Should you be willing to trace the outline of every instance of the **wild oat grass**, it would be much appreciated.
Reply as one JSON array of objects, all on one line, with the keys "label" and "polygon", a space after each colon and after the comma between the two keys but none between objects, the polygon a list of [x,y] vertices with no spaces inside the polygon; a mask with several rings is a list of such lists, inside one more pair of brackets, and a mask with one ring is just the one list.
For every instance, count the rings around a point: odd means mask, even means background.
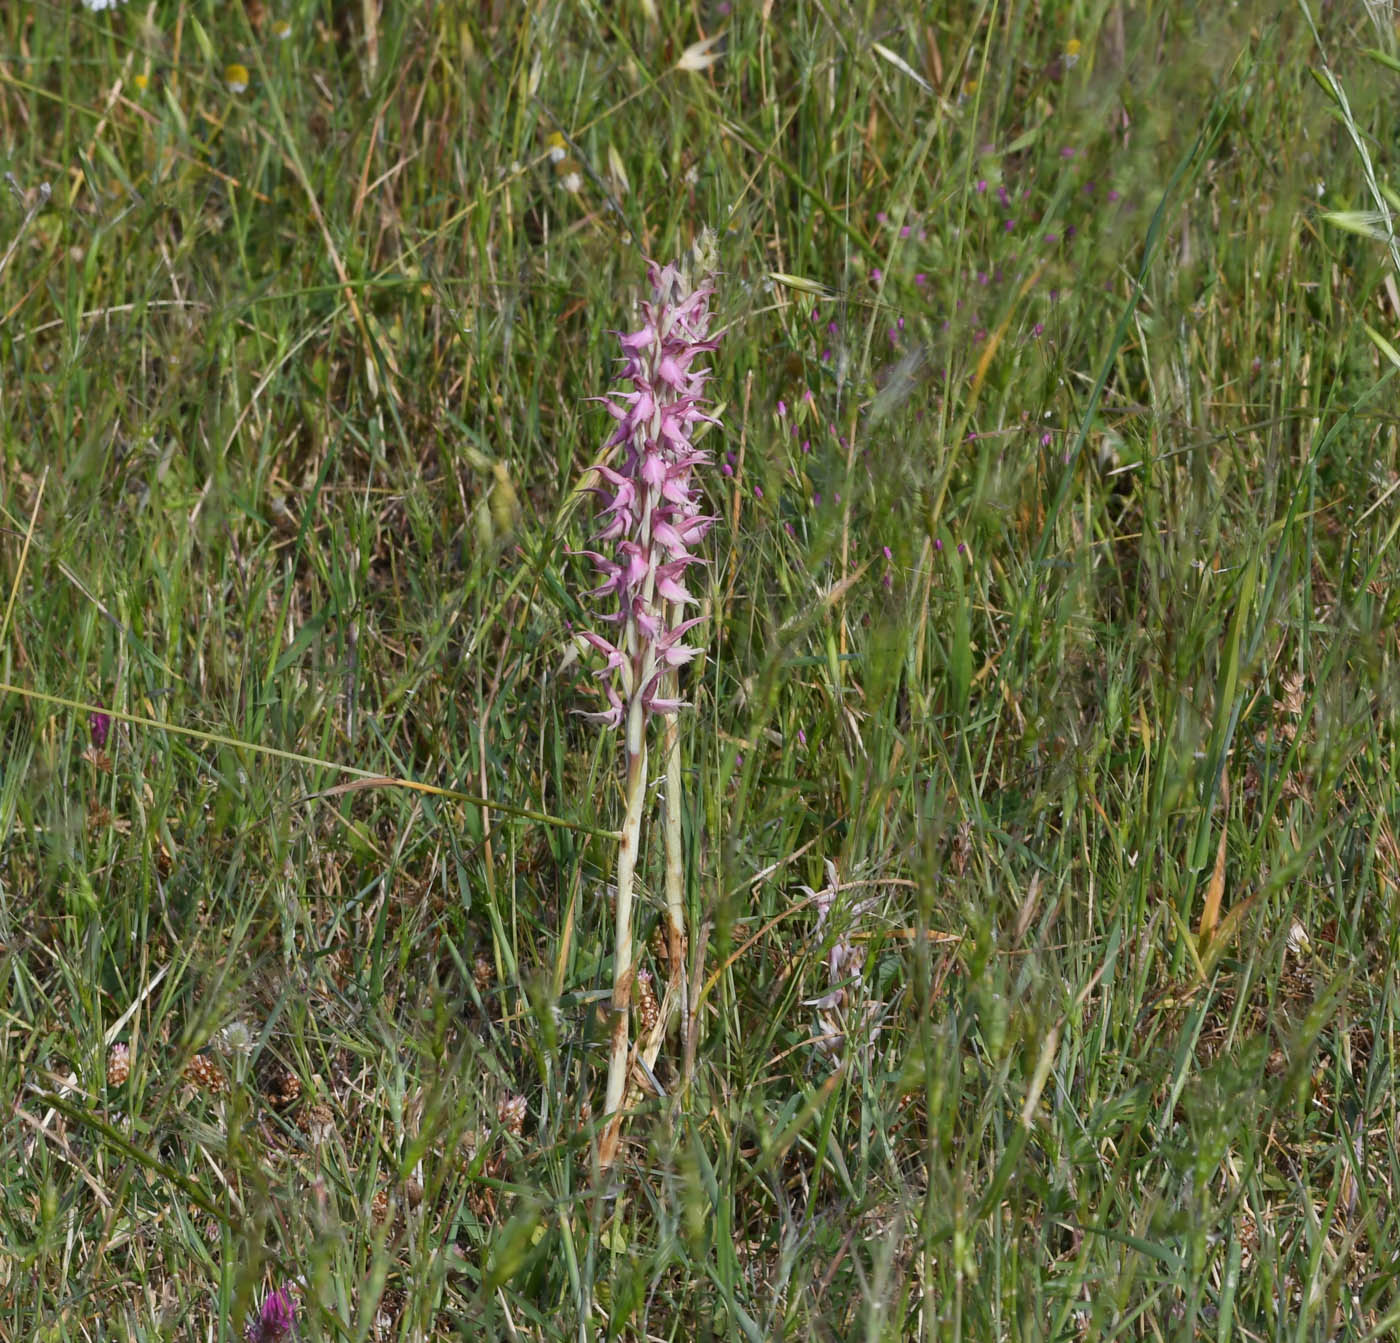
[{"label": "wild oat grass", "polygon": [[[111,6],[23,0],[0,7],[0,592],[0,1340],[227,1339],[295,1324],[300,1339],[1383,1339],[1395,1328],[1397,744],[1397,277],[1391,260],[1396,32],[1376,6],[633,4],[146,0]],[[598,1170],[614,972],[609,888],[623,811],[614,738],[579,720],[594,685],[579,659],[590,513],[576,486],[614,426],[598,403],[645,288],[638,257],[683,257],[704,224],[718,231],[711,475],[704,667],[681,668],[686,999],[606,1180]],[[637,982],[672,983],[663,844],[637,869]]]}]

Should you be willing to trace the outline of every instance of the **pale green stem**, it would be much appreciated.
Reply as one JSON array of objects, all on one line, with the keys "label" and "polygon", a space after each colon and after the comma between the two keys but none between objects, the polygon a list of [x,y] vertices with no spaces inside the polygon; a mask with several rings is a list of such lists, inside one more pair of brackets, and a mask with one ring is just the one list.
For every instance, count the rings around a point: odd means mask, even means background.
[{"label": "pale green stem", "polygon": [[620,1136],[621,1111],[625,1097],[630,1062],[629,1021],[634,974],[632,945],[632,912],[634,883],[647,781],[647,754],[645,736],[641,737],[639,750],[628,752],[624,825],[620,833],[617,870],[613,990],[611,1004],[613,1021],[604,1113],[608,1120],[600,1144],[599,1159],[603,1170],[610,1168],[615,1158]]},{"label": "pale green stem", "polygon": [[[657,1025],[644,1043],[643,1056],[648,1066],[654,1065],[662,1043],[677,1012],[682,1012],[686,1003],[686,944],[684,895],[683,792],[678,713],[666,716],[663,738],[663,749],[666,776],[663,809],[665,864],[666,943],[668,964],[668,984]],[[666,698],[674,698],[677,693],[678,673],[673,670],[667,678]]]}]

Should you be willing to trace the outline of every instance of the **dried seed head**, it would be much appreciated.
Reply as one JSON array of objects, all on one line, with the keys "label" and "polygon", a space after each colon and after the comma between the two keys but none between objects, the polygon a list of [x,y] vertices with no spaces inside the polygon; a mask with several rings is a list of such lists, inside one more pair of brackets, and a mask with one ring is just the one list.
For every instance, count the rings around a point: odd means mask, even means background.
[{"label": "dried seed head", "polygon": [[498,1105],[498,1120],[509,1133],[518,1138],[522,1136],[527,1109],[526,1098],[522,1095],[510,1095],[501,1099]]},{"label": "dried seed head", "polygon": [[109,1087],[119,1087],[125,1084],[129,1077],[131,1060],[129,1046],[123,1042],[111,1045],[107,1060],[107,1083]]},{"label": "dried seed head", "polygon": [[185,1080],[200,1090],[216,1095],[228,1092],[228,1083],[219,1065],[203,1053],[192,1056],[184,1070]]},{"label": "dried seed head", "polygon": [[387,1189],[379,1188],[373,1196],[370,1210],[372,1222],[376,1226],[383,1225],[389,1218],[391,1211],[391,1200]]},{"label": "dried seed head", "polygon": [[483,995],[488,991],[494,980],[495,972],[493,963],[484,953],[478,952],[474,959],[473,966],[473,980],[478,993]]},{"label": "dried seed head", "polygon": [[333,1114],[329,1107],[322,1103],[315,1103],[303,1108],[296,1117],[297,1127],[315,1144],[320,1145],[329,1139],[335,1132],[335,1124]]},{"label": "dried seed head", "polygon": [[301,1097],[302,1085],[298,1076],[288,1068],[279,1065],[272,1070],[265,1086],[265,1095],[268,1102],[274,1109],[284,1110],[292,1105]]}]

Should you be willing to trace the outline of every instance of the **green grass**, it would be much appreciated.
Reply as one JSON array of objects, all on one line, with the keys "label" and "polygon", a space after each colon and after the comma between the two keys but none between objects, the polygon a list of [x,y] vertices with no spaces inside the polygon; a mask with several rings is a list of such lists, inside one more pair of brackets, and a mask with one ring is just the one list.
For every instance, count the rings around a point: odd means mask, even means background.
[{"label": "green grass", "polygon": [[[1365,327],[1395,342],[1399,281],[1385,243],[1332,226],[1324,212],[1369,211],[1396,171],[1394,34],[1361,6],[991,5],[755,5],[434,4],[140,0],[95,16],[65,0],[0,5],[0,167],[48,204],[1,203],[0,430],[0,1210],[0,1341],[233,1339],[269,1284],[297,1279],[304,1339],[1373,1339],[1400,1321],[1395,976],[1400,861],[1396,373]],[[703,996],[693,1072],[671,1045],[612,1180],[593,1166],[606,1054],[619,744],[577,717],[597,687],[563,652],[591,620],[579,479],[609,429],[600,407],[652,258],[681,257],[706,223],[720,232],[715,454],[704,670],[688,681],[687,896]],[[840,937],[866,954],[837,1014],[816,1009]],[[661,917],[659,831],[642,867],[641,938]],[[688,45],[722,30],[721,59],[700,74],[675,68]],[[571,195],[546,152],[557,129],[585,171]],[[1221,932],[1198,938],[1210,888],[1223,892]],[[99,748],[87,717],[100,704],[116,719]],[[818,931],[829,863],[843,891]],[[107,1082],[120,1043],[130,1077]]]}]

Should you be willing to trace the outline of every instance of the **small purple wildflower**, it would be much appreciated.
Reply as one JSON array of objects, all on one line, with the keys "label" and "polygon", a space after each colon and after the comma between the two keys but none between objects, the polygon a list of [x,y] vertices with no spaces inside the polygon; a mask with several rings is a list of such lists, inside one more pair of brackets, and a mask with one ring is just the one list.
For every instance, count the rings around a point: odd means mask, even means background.
[{"label": "small purple wildflower", "polygon": [[979,194],[983,194],[987,191],[988,185],[986,179],[979,179],[976,185],[976,189]]},{"label": "small purple wildflower", "polygon": [[265,1295],[256,1317],[246,1326],[245,1337],[248,1343],[278,1343],[293,1336],[295,1329],[295,1304],[289,1292],[284,1288],[277,1288]]},{"label": "small purple wildflower", "polygon": [[781,399],[779,399],[776,406],[776,410],[779,417],[787,416],[787,407],[785,402]]},{"label": "small purple wildflower", "polygon": [[96,711],[89,714],[89,726],[92,743],[99,750],[104,748],[108,739],[111,725],[111,716],[104,711]]}]

